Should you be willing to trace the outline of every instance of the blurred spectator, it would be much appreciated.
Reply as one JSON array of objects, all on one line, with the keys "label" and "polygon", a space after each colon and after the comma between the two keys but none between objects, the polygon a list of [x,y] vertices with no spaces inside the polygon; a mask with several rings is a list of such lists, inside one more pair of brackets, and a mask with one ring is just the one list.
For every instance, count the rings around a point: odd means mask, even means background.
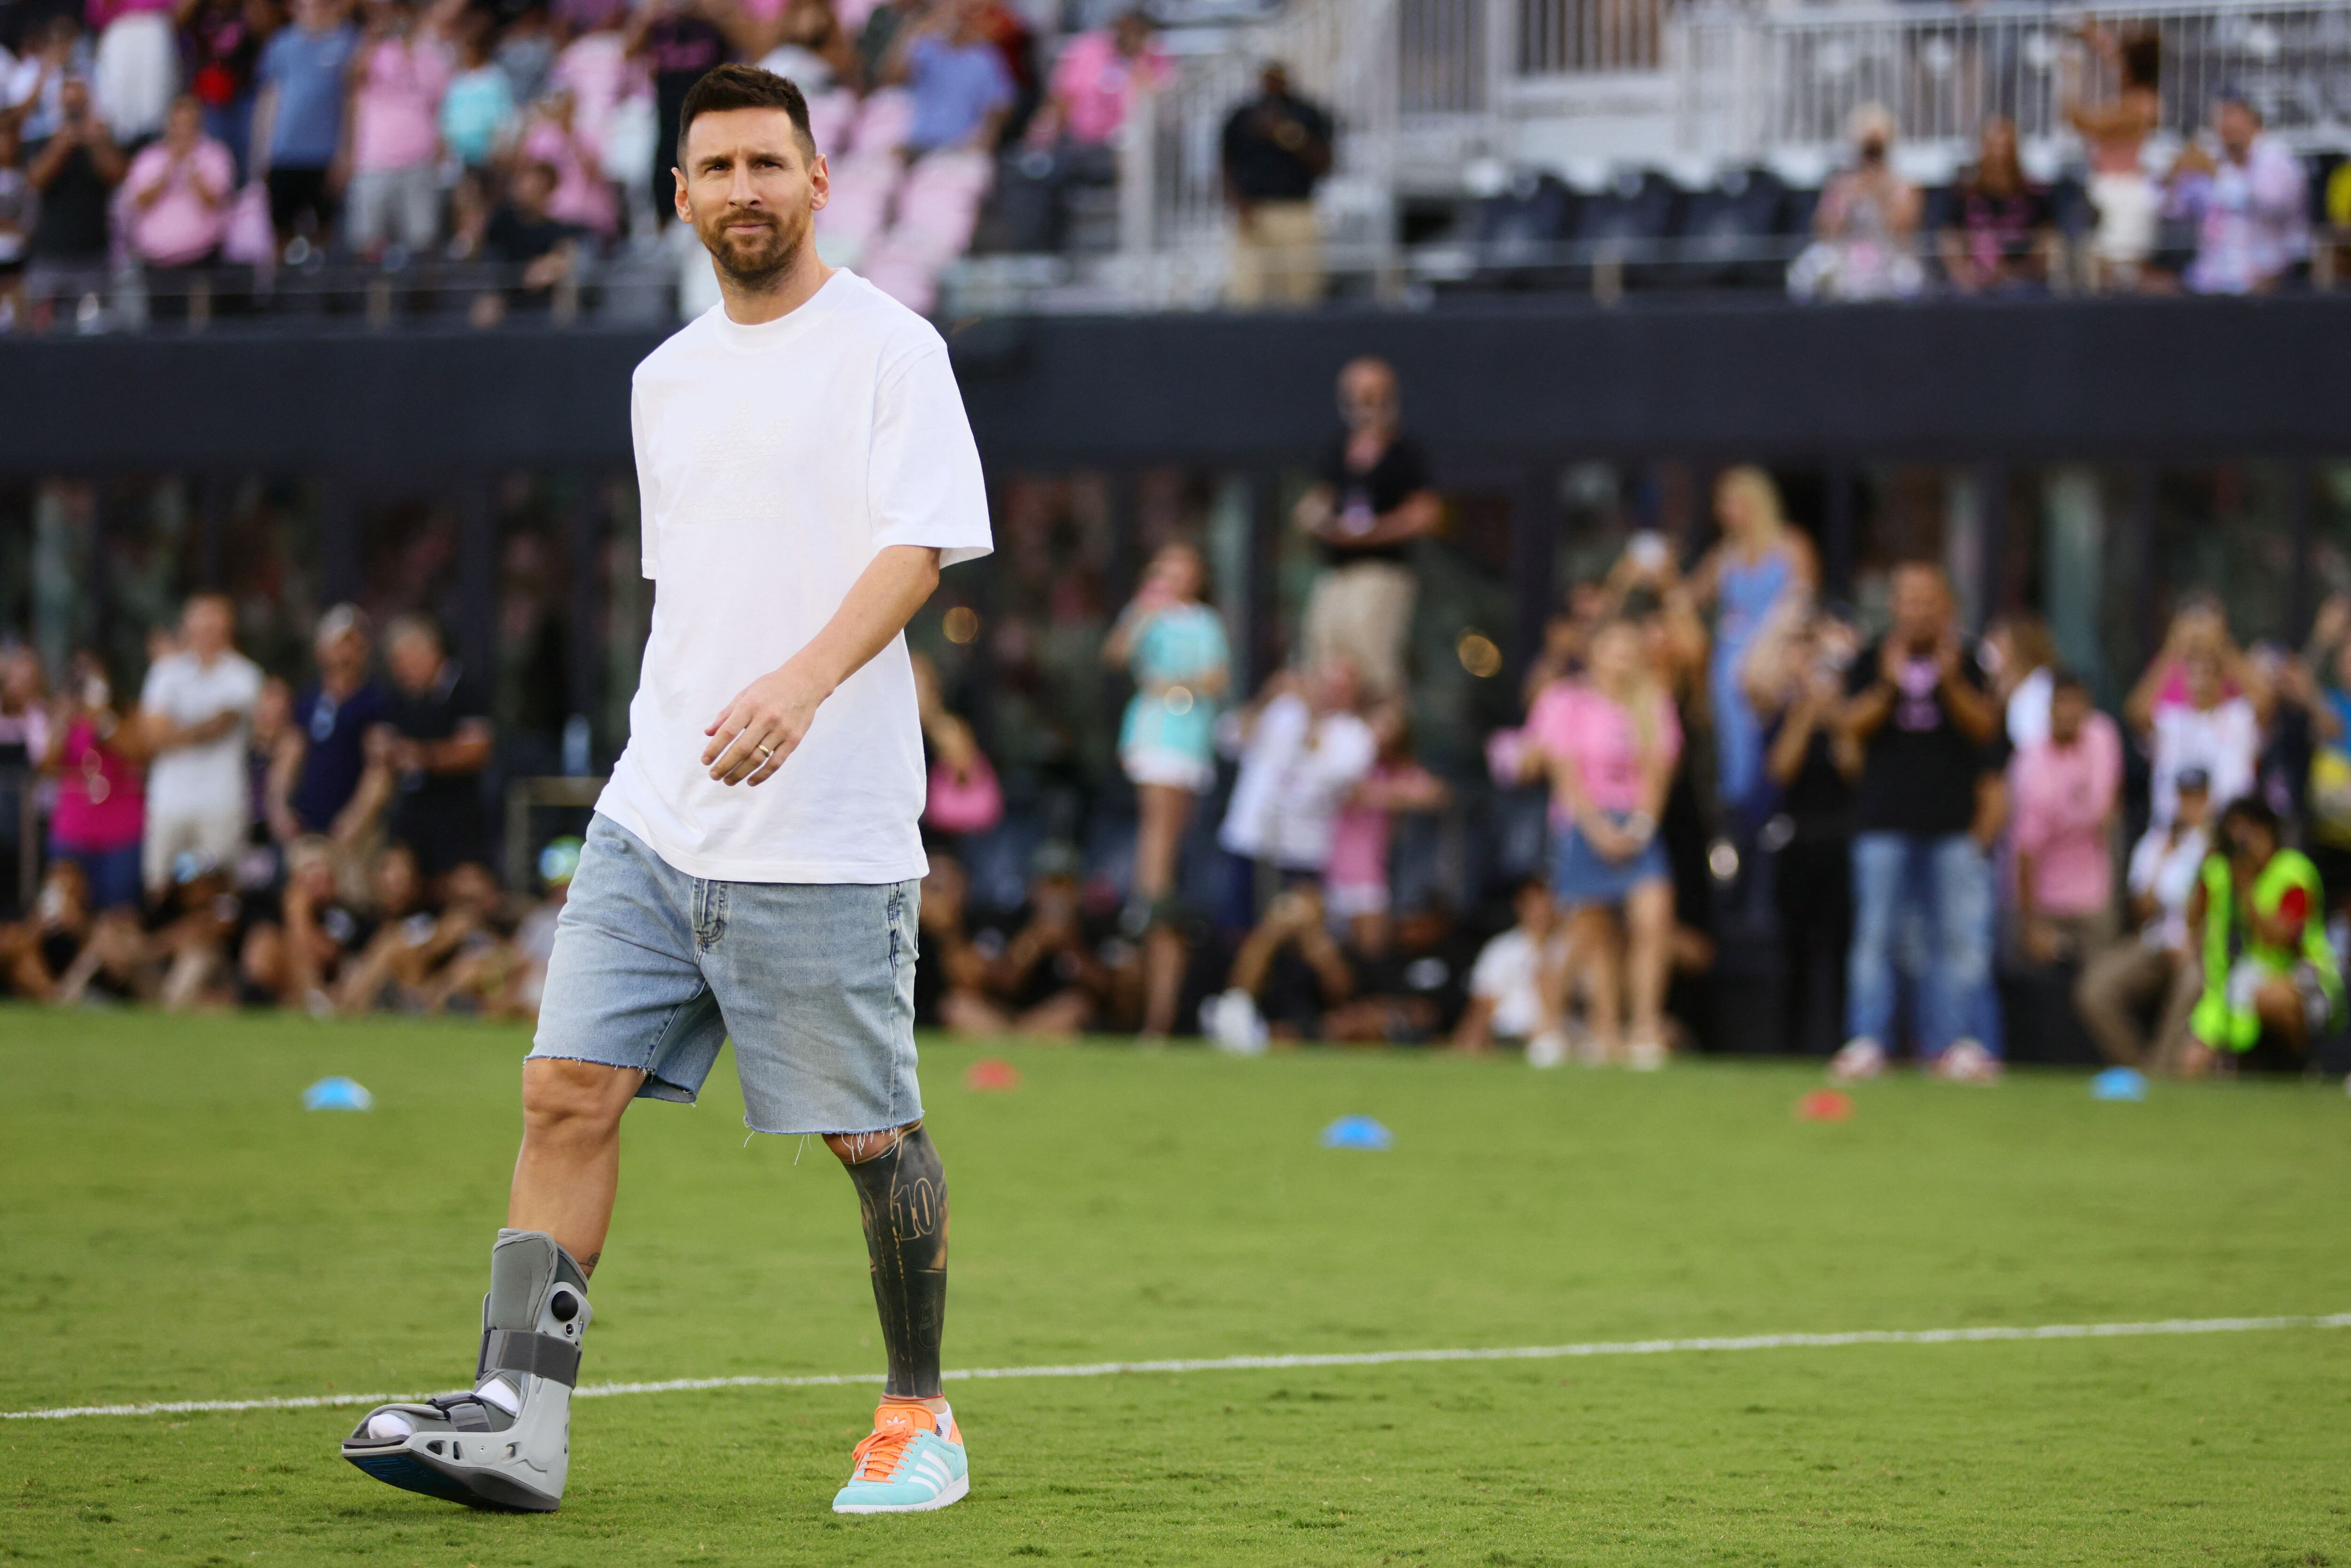
[{"label": "blurred spectator", "polygon": [[1816,241],[1790,267],[1790,293],[1800,298],[1860,300],[1910,297],[1919,292],[1925,278],[1914,247],[1922,208],[1919,192],[1892,170],[1889,154],[1896,129],[1893,114],[1882,105],[1870,103],[1855,110],[1848,132],[1855,152],[1855,165],[1833,176],[1824,188],[1813,218]]},{"label": "blurred spectator", "polygon": [[2012,292],[2044,285],[2050,275],[2053,213],[2046,191],[2027,180],[2020,158],[2015,123],[2003,115],[1987,116],[1980,132],[1978,161],[1957,183],[1951,225],[1941,235],[1940,249],[1944,273],[1953,287],[1964,295]]},{"label": "blurred spectator", "polygon": [[1319,304],[1325,287],[1313,192],[1332,163],[1332,125],[1324,110],[1291,93],[1286,67],[1275,62],[1262,71],[1258,96],[1233,110],[1220,137],[1225,194],[1232,208],[1234,226],[1227,299],[1238,308]]},{"label": "blurred spectator", "polygon": [[1490,939],[1479,952],[1468,981],[1468,1001],[1451,1040],[1456,1050],[1474,1051],[1486,1050],[1496,1040],[1531,1040],[1540,1035],[1561,1032],[1559,1021],[1550,1016],[1548,977],[1564,958],[1555,905],[1547,886],[1537,877],[1520,882],[1511,894],[1514,925]]},{"label": "blurred spectator", "polygon": [[2290,664],[2301,701],[2309,715],[2312,745],[2304,791],[2307,848],[2327,888],[2329,908],[2341,908],[2351,896],[2351,600],[2334,594],[2323,604],[2315,619],[2307,660]]},{"label": "blurred spectator", "polygon": [[[1744,465],[1728,469],[1716,483],[1713,503],[1723,538],[1698,564],[1689,587],[1695,603],[1717,609],[1710,643],[1708,688],[1721,801],[1734,811],[1747,808],[1762,780],[1761,727],[1746,688],[1745,667],[1753,647],[1776,612],[1808,601],[1819,580],[1818,558],[1808,538],[1785,521],[1777,486],[1761,468]],[[1669,568],[1671,554],[1663,538],[1651,533],[1642,548]]]},{"label": "blurred spectator", "polygon": [[1338,813],[1375,760],[1378,742],[1367,723],[1356,714],[1363,682],[1354,665],[1343,659],[1325,662],[1307,677],[1277,676],[1268,683],[1254,714],[1242,714],[1243,750],[1218,842],[1233,855],[1270,867],[1280,880],[1319,879],[1328,862]]},{"label": "blurred spectator", "polygon": [[2262,114],[2242,94],[2224,90],[2214,110],[2214,127],[2221,154],[2216,162],[2193,143],[2183,155],[2171,200],[2181,215],[2195,219],[2198,226],[2197,255],[2185,277],[2189,287],[2198,293],[2248,294],[2272,291],[2309,251],[2305,178],[2301,163],[2283,141],[2264,132]]},{"label": "blurred spectator", "polygon": [[1174,1028],[1185,954],[1172,918],[1180,851],[1196,800],[1215,788],[1215,719],[1230,683],[1229,651],[1221,617],[1206,602],[1207,564],[1197,546],[1179,542],[1160,549],[1147,569],[1139,593],[1122,613],[1102,644],[1105,664],[1128,667],[1136,688],[1122,720],[1118,747],[1123,770],[1135,788],[1139,820],[1132,902],[1140,917],[1127,923],[1144,941],[1146,980],[1144,1034],[1162,1038]]},{"label": "blurred spectator", "polygon": [[1898,923],[1914,909],[1926,932],[1917,1026],[1923,1053],[1939,1075],[1963,1081],[1989,1079],[1999,1066],[1979,1038],[1978,1008],[1988,981],[1992,903],[1991,873],[1982,844],[1973,836],[1985,746],[1998,731],[2000,715],[1979,661],[1959,637],[1947,580],[1938,565],[1911,561],[1892,573],[1892,630],[1856,660],[1848,675],[1844,724],[1865,748],[1853,853],[1856,923],[1848,971],[1847,1040],[1832,1064],[1840,1078],[1867,1077],[1883,1070],[1896,1015],[1895,946]]},{"label": "blurred spectator", "polygon": [[1345,427],[1318,465],[1316,483],[1299,499],[1293,514],[1297,526],[1313,538],[1326,568],[1310,595],[1301,635],[1305,665],[1314,669],[1340,657],[1352,662],[1373,695],[1388,697],[1405,689],[1405,661],[1417,584],[1406,562],[1411,543],[1436,531],[1442,519],[1442,503],[1432,486],[1422,448],[1400,430],[1400,394],[1395,373],[1384,361],[1364,356],[1344,365],[1338,380],[1339,409]]},{"label": "blurred spectator", "polygon": [[1845,1021],[1847,967],[1853,923],[1852,840],[1855,829],[1855,787],[1865,768],[1861,743],[1842,723],[1845,681],[1859,643],[1852,625],[1824,612],[1784,621],[1784,631],[1766,633],[1750,661],[1747,694],[1766,724],[1763,769],[1776,795],[1777,813],[1764,827],[1760,842],[1774,853],[1772,883],[1780,937],[1783,1048],[1805,1055],[1826,1056],[1838,1049]]},{"label": "blurred spectator", "polygon": [[413,253],[428,251],[438,238],[440,213],[438,174],[440,108],[454,72],[449,53],[433,20],[420,25],[407,0],[367,0],[366,28],[351,64],[350,180],[346,193],[348,242],[355,252],[371,258],[393,245]]},{"label": "blurred spectator", "polygon": [[549,168],[556,178],[543,203],[545,217],[581,233],[609,238],[618,230],[619,208],[612,187],[603,172],[601,153],[580,126],[575,95],[567,86],[552,88],[534,107],[532,118],[521,139],[520,158],[523,163],[537,162]]},{"label": "blurred spectator", "polygon": [[20,138],[14,118],[0,112],[0,333],[14,329],[24,314],[24,278],[31,238],[37,222],[38,198],[22,166]]},{"label": "blurred spectator", "polygon": [[330,994],[337,1012],[346,1014],[371,1011],[385,1004],[400,1009],[416,1000],[415,994],[447,951],[445,944],[435,941],[442,923],[437,911],[432,906],[415,853],[407,843],[390,843],[374,861],[371,882],[373,924],[363,945],[346,950]]},{"label": "blurred spectator", "polygon": [[28,290],[37,305],[67,294],[86,296],[103,292],[110,239],[110,209],[115,189],[126,174],[125,158],[94,108],[89,83],[77,76],[64,79],[59,95],[59,117],[56,132],[32,150],[26,177],[37,196],[38,216],[29,245]]},{"label": "blurred spectator", "polygon": [[149,145],[131,162],[123,186],[131,204],[130,236],[133,250],[149,268],[165,271],[204,266],[215,258],[226,226],[229,202],[235,191],[235,163],[227,147],[204,134],[202,106],[193,95],[184,95],[172,104],[163,138]]},{"label": "blurred spectator", "polygon": [[366,803],[359,800],[361,779],[366,770],[366,735],[386,716],[389,698],[371,674],[372,650],[366,616],[353,604],[337,604],[320,618],[313,644],[319,678],[298,695],[288,733],[275,751],[268,788],[268,821],[272,832],[283,844],[308,835],[322,835],[338,846],[351,846],[368,827]]},{"label": "blurred spectator", "polygon": [[190,70],[188,88],[203,106],[204,134],[228,148],[241,181],[251,167],[251,131],[256,88],[256,77],[264,43],[278,23],[270,0],[187,0],[183,7],[182,43]]},{"label": "blurred spectator", "polygon": [[293,24],[274,33],[263,49],[258,74],[261,89],[255,113],[255,139],[265,151],[254,162],[266,172],[272,221],[282,246],[301,233],[322,245],[329,235],[335,206],[329,174],[342,151],[346,74],[359,47],[360,31],[347,22],[338,0],[293,0]]},{"label": "blurred spectator", "polygon": [[1156,42],[1149,16],[1137,9],[1121,12],[1107,27],[1079,33],[1065,41],[1053,68],[1046,102],[1030,127],[1030,139],[1043,145],[1060,138],[1080,147],[1107,147],[1114,142],[1138,97],[1158,91],[1172,78],[1173,66]]},{"label": "blurred spectator", "polygon": [[2150,759],[2150,816],[2154,825],[2168,824],[2176,809],[2175,780],[2185,769],[2197,768],[2208,778],[2215,806],[2226,806],[2252,790],[2271,693],[2267,685],[2236,648],[2216,605],[2195,600],[2174,617],[2163,647],[2125,701],[2126,720],[2147,744]]},{"label": "blurred spectator", "polygon": [[915,1015],[918,1025],[945,1029],[955,1033],[987,1037],[1003,1032],[1005,1018],[987,993],[990,962],[972,938],[966,923],[968,880],[962,865],[954,856],[935,852],[929,855],[929,871],[923,882],[918,917],[921,959],[915,973]]},{"label": "blurred spectator", "polygon": [[[1648,1071],[1665,1065],[1667,1051],[1663,1010],[1674,929],[1673,873],[1657,831],[1682,747],[1682,731],[1669,695],[1647,661],[1640,626],[1623,617],[1604,624],[1593,640],[1585,677],[1548,688],[1528,716],[1527,732],[1552,779],[1554,841],[1552,890],[1569,923],[1568,940],[1574,956],[1569,979],[1580,978],[1590,1004],[1591,1029],[1599,1059]],[[1563,1038],[1531,1044],[1529,1061],[1544,1067],[1565,1060]],[[1629,1033],[1621,1015],[1629,1002]]]},{"label": "blurred spectator", "polygon": [[2027,613],[2003,615],[1988,629],[1980,653],[2002,704],[2005,733],[2011,747],[2021,750],[2047,738],[2056,661],[2055,644],[2045,622],[2039,616]]},{"label": "blurred spectator", "polygon": [[57,987],[88,941],[94,925],[89,883],[79,862],[59,858],[47,869],[32,911],[21,921],[0,926],[0,993],[44,1003],[53,1000]]},{"label": "blurred spectator", "polygon": [[81,870],[91,908],[99,913],[139,905],[141,887],[141,845],[145,821],[144,785],[141,769],[147,753],[139,725],[116,711],[111,683],[99,655],[86,651],[74,654],[68,670],[62,716],[52,735],[45,768],[58,779],[51,813],[49,852],[52,862],[71,862]]},{"label": "blurred spectator", "polygon": [[201,593],[189,598],[183,612],[183,647],[150,665],[140,703],[146,744],[152,756],[147,777],[143,876],[150,892],[160,892],[172,882],[174,861],[185,852],[215,868],[232,865],[250,825],[246,756],[249,725],[262,683],[261,671],[234,647],[235,611],[225,594]]},{"label": "blurred spectator", "polygon": [[512,135],[517,110],[508,77],[492,59],[490,18],[485,13],[468,10],[455,23],[457,62],[439,105],[439,135],[447,151],[465,168],[480,169],[502,154]]},{"label": "blurred spectator", "polygon": [[533,103],[543,92],[556,59],[557,47],[546,6],[538,0],[523,0],[517,7],[504,13],[508,16],[499,35],[494,58],[507,76],[512,95],[518,104]]},{"label": "blurred spectator", "polygon": [[8,113],[17,120],[24,141],[29,146],[39,144],[54,135],[63,123],[63,89],[68,78],[89,79],[92,67],[90,49],[73,10],[56,14],[27,35],[28,47],[23,57],[15,61],[0,96]]},{"label": "blurred spectator", "polygon": [[1409,717],[1402,702],[1390,701],[1376,707],[1368,719],[1377,747],[1373,764],[1343,805],[1333,826],[1332,847],[1323,879],[1327,912],[1359,955],[1377,958],[1388,953],[1392,901],[1388,876],[1396,815],[1440,810],[1450,795],[1446,785],[1414,758]]},{"label": "blurred spectator", "polygon": [[651,74],[655,103],[656,134],[653,155],[653,204],[658,225],[665,227],[674,218],[673,171],[676,162],[680,119],[686,92],[703,74],[731,57],[732,47],[727,35],[705,9],[707,0],[655,0],[638,10],[626,39],[627,57],[642,61]]},{"label": "blurred spectator", "polygon": [[472,318],[476,326],[491,326],[502,319],[507,307],[546,309],[556,287],[573,274],[578,256],[579,230],[555,218],[549,209],[559,179],[553,164],[528,160],[516,167],[506,199],[491,215],[484,232],[481,255],[516,271],[517,281],[502,294],[486,294],[477,303]]},{"label": "blurred spectator", "polygon": [[[2201,971],[2186,914],[2209,850],[2210,787],[2202,771],[2191,768],[2173,781],[2178,808],[2169,824],[2150,827],[2131,852],[2126,874],[2126,907],[2134,932],[2090,959],[2076,986],[2075,998],[2080,1015],[2103,1055],[2113,1064],[2171,1072],[2179,1070],[2190,1012],[2201,988]],[[2158,1009],[2158,1022],[2151,1039],[2142,1019],[2151,1004]]]},{"label": "blurred spectator", "polygon": [[1262,1051],[1269,1039],[1293,1040],[1320,1036],[1322,1016],[1346,1003],[1354,994],[1355,976],[1343,950],[1332,935],[1320,889],[1311,881],[1301,881],[1277,894],[1236,952],[1225,991],[1203,1006],[1204,1030],[1217,1048],[1242,1056]]},{"label": "blurred spectator", "polygon": [[1015,84],[1002,55],[984,28],[985,0],[936,0],[928,14],[899,34],[883,79],[905,84],[912,96],[914,112],[905,135],[905,147],[914,153],[965,148],[991,152],[1015,99]]},{"label": "blurred spectator", "polygon": [[[39,766],[46,757],[52,728],[45,672],[38,653],[26,645],[0,645],[0,770],[29,768]],[[0,834],[12,829],[16,818],[12,814],[0,821]]]},{"label": "blurred spectator", "polygon": [[2323,894],[2315,869],[2303,853],[2284,845],[2276,812],[2256,798],[2231,802],[2219,816],[2216,852],[2206,860],[2189,909],[2189,925],[2201,932],[2203,991],[2191,1017],[2191,1041],[2182,1065],[2191,1077],[2222,1065],[2260,1070],[2300,1071],[2314,1037],[2329,1030],[2343,1015],[2344,996],[2337,959],[2325,934]]},{"label": "blurred spectator", "polygon": [[837,87],[853,87],[862,76],[862,62],[828,0],[788,0],[775,15],[772,40],[758,61],[761,68],[790,79],[810,99]]},{"label": "blurred spectator", "polygon": [[2162,122],[2158,86],[2162,54],[2159,35],[2150,29],[2125,37],[2094,25],[2084,31],[2097,54],[2116,64],[2121,86],[2116,101],[2092,108],[2075,99],[2065,104],[2064,118],[2085,141],[2092,171],[2086,192],[2098,217],[2090,244],[2091,282],[2095,288],[2135,288],[2156,247],[2161,194],[2143,163],[2146,145]]},{"label": "blurred spectator", "polygon": [[172,0],[90,0],[88,16],[99,33],[93,66],[92,88],[110,132],[119,143],[134,148],[160,132],[177,89],[179,63]]},{"label": "blurred spectator", "polygon": [[2019,749],[2011,765],[2011,844],[2015,864],[2019,948],[2029,963],[2078,962],[2106,946],[2115,936],[2112,835],[2122,777],[2121,740],[2112,719],[2095,710],[2086,685],[2072,674],[2059,674],[2053,682],[2048,737]]},{"label": "blurred spectator", "polygon": [[488,703],[477,681],[446,653],[438,627],[420,615],[395,618],[386,629],[385,653],[392,686],[385,724],[375,730],[371,746],[395,779],[397,792],[390,824],[391,836],[413,850],[423,877],[439,883],[461,864],[486,862],[488,849],[481,791],[482,775],[490,759],[493,738]]},{"label": "blurred spectator", "polygon": [[1101,953],[1110,934],[1102,923],[1087,918],[1081,897],[1079,856],[1067,843],[1049,842],[1038,852],[1025,905],[1013,917],[1014,933],[988,965],[986,994],[1003,1018],[999,1031],[1049,1038],[1070,1038],[1102,1019],[1113,1004],[1119,978]]},{"label": "blurred spectator", "polygon": [[374,934],[374,919],[363,904],[339,894],[334,847],[322,839],[304,838],[288,846],[287,883],[282,900],[284,923],[274,937],[257,931],[243,959],[247,979],[279,996],[285,1003],[323,1016],[333,1012],[332,991],[345,963],[367,946]]}]

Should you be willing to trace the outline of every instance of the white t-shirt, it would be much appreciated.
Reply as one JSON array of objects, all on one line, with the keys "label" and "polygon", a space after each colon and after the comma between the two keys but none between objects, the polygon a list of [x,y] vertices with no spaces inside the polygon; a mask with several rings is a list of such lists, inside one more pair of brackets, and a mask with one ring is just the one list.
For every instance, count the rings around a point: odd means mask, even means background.
[{"label": "white t-shirt", "polygon": [[1469,977],[1468,992],[1472,998],[1489,1000],[1493,1005],[1490,1030],[1499,1039],[1530,1039],[1541,1026],[1540,978],[1543,955],[1524,927],[1514,927],[1493,937],[1482,948]]},{"label": "white t-shirt", "polygon": [[757,787],[719,785],[701,761],[707,727],[750,682],[783,664],[825,625],[881,549],[897,545],[939,547],[943,566],[985,555],[992,547],[982,471],[944,341],[929,324],[856,276],[838,270],[811,299],[778,321],[743,327],[714,307],[649,354],[632,377],[632,421],[640,491],[643,574],[659,584],[626,747],[597,806],[683,873],[713,880],[882,884],[926,874],[917,827],[926,789],[913,670],[901,636],[825,700],[799,747],[773,777]]},{"label": "white t-shirt", "polygon": [[196,725],[227,710],[238,713],[240,721],[225,737],[202,745],[173,748],[159,755],[150,766],[146,786],[147,811],[152,817],[246,817],[249,808],[249,782],[246,764],[251,716],[262,686],[262,674],[251,661],[230,650],[207,665],[188,651],[167,655],[151,667],[141,690],[141,706],[182,727]]},{"label": "white t-shirt", "polygon": [[1219,841],[1226,849],[1245,858],[1269,860],[1289,869],[1320,872],[1329,860],[1335,821],[1354,786],[1368,773],[1376,758],[1376,740],[1368,724],[1352,713],[1332,712],[1316,718],[1305,699],[1287,693],[1266,705],[1247,740]]},{"label": "white t-shirt", "polygon": [[2150,828],[2136,844],[2128,863],[2126,884],[2131,894],[2154,899],[2158,912],[2142,927],[2142,940],[2150,947],[2185,949],[2189,935],[2185,914],[2209,849],[2208,834],[2201,827],[2182,831],[2176,845],[2169,842],[2169,826]]},{"label": "white t-shirt", "polygon": [[2228,698],[2206,711],[2181,703],[2158,706],[2153,715],[2149,819],[2154,825],[2168,826],[2177,810],[2177,776],[2188,768],[2202,768],[2209,776],[2211,805],[2215,812],[2252,790],[2262,739],[2259,721],[2252,703],[2242,696]]}]

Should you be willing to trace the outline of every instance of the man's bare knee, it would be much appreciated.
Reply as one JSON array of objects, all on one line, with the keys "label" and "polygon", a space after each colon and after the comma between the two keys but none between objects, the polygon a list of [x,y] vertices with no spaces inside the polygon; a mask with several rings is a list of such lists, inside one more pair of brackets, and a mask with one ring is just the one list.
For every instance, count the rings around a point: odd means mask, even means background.
[{"label": "man's bare knee", "polygon": [[523,1100],[527,1131],[533,1136],[598,1138],[610,1135],[646,1076],[641,1071],[568,1059],[532,1058],[524,1064]]},{"label": "man's bare knee", "polygon": [[911,1135],[924,1124],[919,1119],[901,1126],[865,1133],[822,1134],[825,1144],[845,1166],[857,1166],[887,1154],[904,1138]]}]

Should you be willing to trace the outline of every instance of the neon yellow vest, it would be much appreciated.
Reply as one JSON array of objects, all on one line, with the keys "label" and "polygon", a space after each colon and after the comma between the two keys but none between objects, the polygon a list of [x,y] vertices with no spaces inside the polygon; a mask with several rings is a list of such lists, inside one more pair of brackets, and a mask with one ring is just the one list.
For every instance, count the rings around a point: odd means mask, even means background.
[{"label": "neon yellow vest", "polygon": [[2238,1053],[2251,1049],[2259,1040],[2262,1023],[2252,1007],[2232,1008],[2229,995],[2230,973],[2241,954],[2272,973],[2285,973],[2298,961],[2308,961],[2316,972],[2334,1016],[2341,1016],[2345,996],[2337,965],[2325,931],[2323,886],[2314,864],[2300,852],[2285,848],[2273,855],[2256,878],[2252,892],[2252,904],[2265,919],[2273,917],[2289,888],[2304,890],[2311,914],[2304,923],[2299,952],[2255,940],[2249,924],[2240,925],[2234,906],[2234,882],[2225,858],[2216,853],[2207,858],[2199,873],[2206,894],[2204,926],[2204,991],[2190,1021],[2195,1037],[2210,1047]]}]

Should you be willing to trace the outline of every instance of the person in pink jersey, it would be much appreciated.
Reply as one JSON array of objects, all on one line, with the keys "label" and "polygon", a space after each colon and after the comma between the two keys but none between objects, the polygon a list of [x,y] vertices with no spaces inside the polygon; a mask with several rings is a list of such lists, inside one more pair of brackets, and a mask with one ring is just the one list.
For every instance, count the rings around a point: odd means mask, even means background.
[{"label": "person in pink jersey", "polygon": [[64,718],[54,727],[44,768],[57,778],[57,792],[50,826],[50,858],[77,863],[83,872],[92,908],[99,911],[138,906],[141,883],[141,845],[144,830],[143,752],[139,727],[116,709],[112,685],[99,655],[86,651],[76,654],[71,663]]},{"label": "person in pink jersey", "polygon": [[431,247],[439,234],[440,212],[437,164],[440,153],[439,108],[455,73],[438,5],[421,26],[405,0],[374,0],[368,9],[366,30],[350,66],[347,240],[355,252],[372,256],[392,243],[416,252]]},{"label": "person in pink jersey", "polygon": [[226,225],[229,200],[235,190],[235,162],[227,147],[204,133],[202,104],[193,95],[183,95],[172,107],[163,138],[147,147],[133,160],[123,188],[129,203],[129,232],[132,247],[148,268],[170,270],[203,267],[216,256]]}]

